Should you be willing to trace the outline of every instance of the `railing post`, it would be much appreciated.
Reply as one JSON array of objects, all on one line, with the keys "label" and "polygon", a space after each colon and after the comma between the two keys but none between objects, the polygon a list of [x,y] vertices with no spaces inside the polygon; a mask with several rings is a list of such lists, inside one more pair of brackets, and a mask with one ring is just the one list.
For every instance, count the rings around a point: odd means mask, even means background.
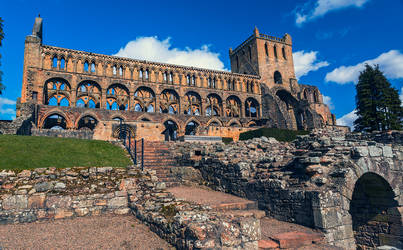
[{"label": "railing post", "polygon": [[144,138],[141,139],[142,145],[142,152],[141,161],[142,159],[141,164],[141,168],[143,172],[144,168]]},{"label": "railing post", "polygon": [[131,148],[131,133],[129,129],[129,136],[128,143],[129,145],[128,146],[130,155],[132,155]]},{"label": "railing post", "polygon": [[138,141],[134,140],[134,155],[135,153],[134,158],[134,164],[137,164],[137,142]]}]

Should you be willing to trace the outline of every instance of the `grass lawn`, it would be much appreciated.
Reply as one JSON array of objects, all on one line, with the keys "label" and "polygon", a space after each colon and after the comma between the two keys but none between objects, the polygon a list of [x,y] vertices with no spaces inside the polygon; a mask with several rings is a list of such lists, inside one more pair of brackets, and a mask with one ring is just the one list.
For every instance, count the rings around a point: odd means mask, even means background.
[{"label": "grass lawn", "polygon": [[76,167],[101,167],[105,166],[118,167],[125,167],[131,163],[124,150],[119,147],[104,141],[87,140],[68,138],[61,138],[32,136],[0,135],[0,169],[27,169],[53,167],[59,168]]}]

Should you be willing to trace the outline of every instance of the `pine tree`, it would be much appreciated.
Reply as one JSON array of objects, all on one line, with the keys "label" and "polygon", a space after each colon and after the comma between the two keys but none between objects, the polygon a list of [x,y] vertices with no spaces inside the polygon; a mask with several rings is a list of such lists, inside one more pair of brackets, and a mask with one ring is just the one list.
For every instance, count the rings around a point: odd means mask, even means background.
[{"label": "pine tree", "polygon": [[369,64],[365,65],[365,70],[360,73],[358,84],[356,86],[357,95],[356,96],[356,113],[358,118],[354,123],[356,131],[364,131],[368,132],[376,130],[380,131],[393,130],[402,130],[403,111],[397,90],[393,88],[387,79],[379,69],[379,64],[372,67]]}]

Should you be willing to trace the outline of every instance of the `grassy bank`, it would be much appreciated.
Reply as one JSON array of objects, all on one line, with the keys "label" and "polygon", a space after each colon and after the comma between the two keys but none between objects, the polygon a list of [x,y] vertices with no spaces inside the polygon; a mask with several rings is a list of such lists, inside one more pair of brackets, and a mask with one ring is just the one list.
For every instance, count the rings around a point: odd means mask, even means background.
[{"label": "grassy bank", "polygon": [[0,135],[0,169],[30,169],[44,167],[54,167],[58,168],[77,167],[100,167],[104,166],[119,167],[125,167],[130,164],[130,160],[126,155],[124,150],[105,141],[87,140],[68,138],[38,137],[32,136]]}]

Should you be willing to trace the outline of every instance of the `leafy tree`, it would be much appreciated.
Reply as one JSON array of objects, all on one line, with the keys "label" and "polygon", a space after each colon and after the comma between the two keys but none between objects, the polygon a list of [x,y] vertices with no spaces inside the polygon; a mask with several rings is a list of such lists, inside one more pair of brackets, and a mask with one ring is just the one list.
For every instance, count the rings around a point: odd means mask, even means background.
[{"label": "leafy tree", "polygon": [[[2,45],[2,41],[4,37],[3,26],[3,20],[0,16],[0,48]],[[0,71],[0,94],[1,96],[3,89],[4,91],[4,85],[2,83],[2,71]],[[1,53],[0,55],[0,60],[1,58]],[[0,62],[0,67],[1,65],[1,60]]]},{"label": "leafy tree", "polygon": [[360,73],[358,84],[356,86],[356,113],[358,118],[354,123],[356,131],[364,131],[368,132],[376,130],[380,131],[391,130],[402,130],[403,111],[397,90],[393,88],[387,79],[379,69],[379,65],[371,66],[367,64],[365,66],[365,70]]}]

